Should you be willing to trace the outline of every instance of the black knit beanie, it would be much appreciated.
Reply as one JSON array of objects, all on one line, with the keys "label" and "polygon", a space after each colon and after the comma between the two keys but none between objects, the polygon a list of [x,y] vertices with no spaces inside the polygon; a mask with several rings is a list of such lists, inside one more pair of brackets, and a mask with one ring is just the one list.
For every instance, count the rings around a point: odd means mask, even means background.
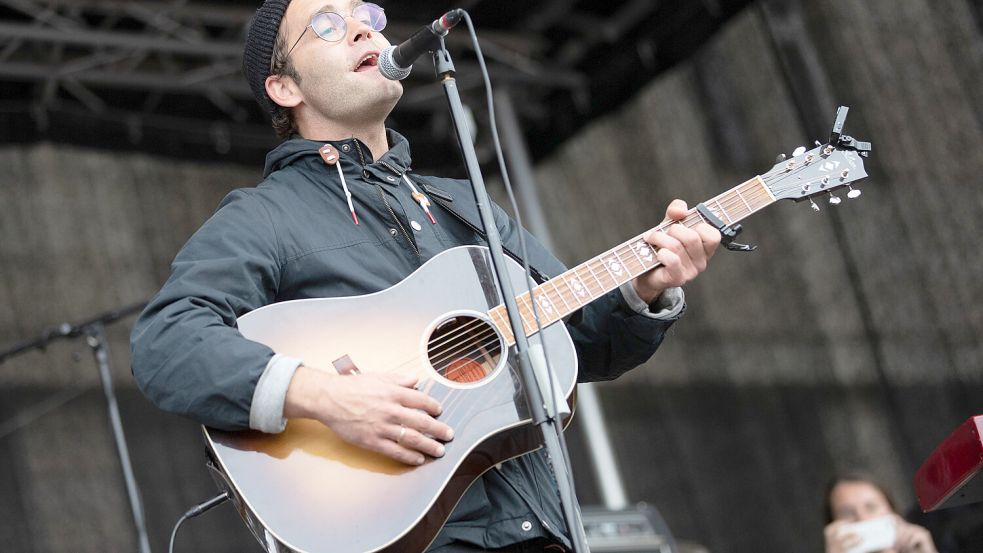
[{"label": "black knit beanie", "polygon": [[265,88],[265,82],[270,73],[271,60],[280,24],[290,0],[265,0],[262,5],[256,12],[249,25],[244,45],[242,70],[256,100],[266,112],[272,114],[273,110],[273,103],[267,94]]}]

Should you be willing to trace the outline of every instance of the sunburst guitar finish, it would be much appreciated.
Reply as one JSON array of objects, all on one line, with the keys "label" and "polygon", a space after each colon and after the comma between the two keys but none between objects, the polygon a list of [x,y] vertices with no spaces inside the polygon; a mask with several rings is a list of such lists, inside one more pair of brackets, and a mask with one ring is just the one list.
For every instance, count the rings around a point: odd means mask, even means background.
[{"label": "sunburst guitar finish", "polygon": [[[450,249],[436,256],[402,282],[383,291],[365,296],[287,301],[260,308],[241,317],[237,325],[244,336],[311,366],[327,370],[409,374],[420,378],[418,388],[441,402],[444,411],[438,418],[456,430],[442,458],[430,459],[421,466],[408,466],[344,442],[326,426],[314,420],[292,419],[282,434],[204,430],[218,483],[230,492],[240,513],[261,543],[275,551],[331,552],[422,551],[434,538],[469,485],[484,472],[498,463],[540,447],[539,431],[530,425],[530,413],[510,354],[511,332],[502,332],[488,313],[503,300],[491,284],[490,259],[486,248],[473,246]],[[529,338],[532,344],[544,342],[564,398],[573,394],[577,371],[575,350],[563,324],[553,324]],[[513,282],[525,282],[522,267],[508,259]]]}]

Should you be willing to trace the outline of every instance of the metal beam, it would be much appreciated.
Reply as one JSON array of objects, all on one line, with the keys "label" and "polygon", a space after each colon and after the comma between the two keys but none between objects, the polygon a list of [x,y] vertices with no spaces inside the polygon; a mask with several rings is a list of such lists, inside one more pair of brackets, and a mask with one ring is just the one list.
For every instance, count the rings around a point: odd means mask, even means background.
[{"label": "metal beam", "polygon": [[0,0],[0,4],[4,4],[33,18],[37,21],[64,30],[69,30],[81,27],[81,23],[74,19],[58,15],[54,10],[29,0]]},{"label": "metal beam", "polygon": [[237,42],[193,41],[154,37],[148,37],[146,33],[136,33],[116,31],[103,31],[79,28],[69,30],[25,24],[0,22],[0,36],[11,39],[19,39],[57,44],[65,44],[95,48],[100,47],[109,47],[133,50],[148,50],[206,57],[226,56],[237,57],[241,56],[243,45]]},{"label": "metal beam", "polygon": [[[232,6],[222,6],[206,3],[142,0],[141,4],[151,9],[167,13],[169,17],[202,22],[211,25],[221,25],[244,26],[251,18],[255,12],[255,8]],[[52,11],[57,10],[75,9],[99,15],[107,15],[115,13],[124,13],[133,5],[133,0],[37,0],[33,3],[22,0],[0,0],[1,3],[20,8],[28,4],[44,7]]]},{"label": "metal beam", "polygon": [[622,6],[607,19],[598,22],[596,16],[579,14],[575,13],[564,19],[560,26],[571,26],[582,35],[580,39],[568,41],[555,57],[559,65],[563,67],[572,67],[579,63],[585,54],[598,44],[602,42],[615,43],[627,32],[640,21],[644,21],[658,7],[658,3],[650,0],[632,0]]},{"label": "metal beam", "polygon": [[180,74],[137,72],[122,73],[110,70],[87,70],[75,72],[58,73],[57,67],[48,67],[32,63],[16,62],[0,63],[0,76],[10,79],[31,80],[46,80],[55,75],[61,77],[69,76],[81,83],[91,85],[141,90],[163,91],[186,94],[198,94],[213,90],[217,90],[234,97],[252,99],[252,94],[245,81],[238,76],[204,81],[188,81]]}]

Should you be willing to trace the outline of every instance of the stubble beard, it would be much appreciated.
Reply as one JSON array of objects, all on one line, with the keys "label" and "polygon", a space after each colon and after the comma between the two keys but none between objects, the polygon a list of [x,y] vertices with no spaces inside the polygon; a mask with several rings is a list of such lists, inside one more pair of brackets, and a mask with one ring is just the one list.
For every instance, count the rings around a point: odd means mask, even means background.
[{"label": "stubble beard", "polygon": [[304,97],[309,109],[327,122],[352,129],[369,127],[383,124],[401,97],[403,91],[401,83],[397,81],[389,81],[377,76],[385,82],[375,82],[374,76],[364,75],[373,79],[349,78],[334,79],[326,78],[316,78],[306,79],[310,91]]}]

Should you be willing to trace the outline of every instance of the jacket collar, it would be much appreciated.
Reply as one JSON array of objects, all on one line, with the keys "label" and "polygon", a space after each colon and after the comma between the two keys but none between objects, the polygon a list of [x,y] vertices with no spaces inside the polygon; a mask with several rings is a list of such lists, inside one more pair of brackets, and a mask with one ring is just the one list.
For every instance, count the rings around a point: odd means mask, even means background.
[{"label": "jacket collar", "polygon": [[[412,160],[408,141],[401,135],[395,131],[387,128],[387,138],[391,148],[376,161],[372,159],[370,150],[364,143],[355,138],[333,141],[321,141],[309,140],[299,137],[288,139],[267,154],[264,172],[264,179],[276,171],[282,169],[309,157],[319,157],[318,149],[326,143],[332,144],[342,156],[342,168],[346,173],[360,173],[366,171],[385,181],[384,176],[400,175],[410,169]],[[364,155],[364,166],[361,160]],[[359,156],[359,148],[363,154]]]}]

